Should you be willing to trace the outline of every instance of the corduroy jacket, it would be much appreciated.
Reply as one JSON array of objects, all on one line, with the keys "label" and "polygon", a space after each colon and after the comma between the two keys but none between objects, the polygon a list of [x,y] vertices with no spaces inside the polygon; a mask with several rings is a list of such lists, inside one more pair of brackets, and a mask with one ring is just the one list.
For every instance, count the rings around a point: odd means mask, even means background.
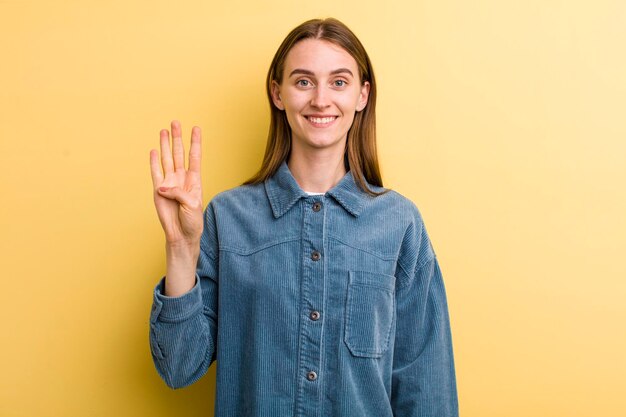
[{"label": "corduroy jacket", "polygon": [[[215,360],[217,368],[215,417],[418,417],[449,417],[459,415],[450,324],[441,269],[416,204],[393,190],[374,198],[358,188],[350,171],[327,193],[315,196],[302,191],[284,162],[275,175],[261,184],[240,186],[215,195],[204,211],[204,226],[194,288],[177,298],[163,295],[164,276],[154,289],[149,338],[152,355],[158,373],[171,388],[184,387],[198,380]],[[368,186],[376,192],[384,188]]]}]

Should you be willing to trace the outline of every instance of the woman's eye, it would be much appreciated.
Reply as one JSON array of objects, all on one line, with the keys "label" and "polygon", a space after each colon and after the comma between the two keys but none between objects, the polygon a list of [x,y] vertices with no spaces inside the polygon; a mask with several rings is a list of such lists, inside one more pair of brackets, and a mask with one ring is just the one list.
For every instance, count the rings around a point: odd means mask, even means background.
[{"label": "woman's eye", "polygon": [[333,83],[335,83],[335,86],[340,87],[342,87],[346,85],[346,81],[344,80],[337,80]]},{"label": "woman's eye", "polygon": [[309,86],[309,81],[304,79],[300,80],[298,80],[297,83],[299,86],[305,87]]}]

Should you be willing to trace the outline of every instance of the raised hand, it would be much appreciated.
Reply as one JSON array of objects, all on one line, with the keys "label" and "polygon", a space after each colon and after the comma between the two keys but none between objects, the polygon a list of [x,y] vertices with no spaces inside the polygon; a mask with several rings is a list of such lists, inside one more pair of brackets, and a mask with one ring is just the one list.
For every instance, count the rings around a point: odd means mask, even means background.
[{"label": "raised hand", "polygon": [[192,130],[188,169],[185,169],[185,158],[181,127],[180,123],[175,120],[171,122],[172,146],[170,147],[169,131],[165,129],[160,131],[161,164],[159,164],[159,155],[156,149],[150,149],[150,163],[154,194],[154,201],[158,216],[165,233],[166,245],[175,246],[199,247],[200,238],[203,228],[203,207],[201,177],[201,129],[195,125]]}]

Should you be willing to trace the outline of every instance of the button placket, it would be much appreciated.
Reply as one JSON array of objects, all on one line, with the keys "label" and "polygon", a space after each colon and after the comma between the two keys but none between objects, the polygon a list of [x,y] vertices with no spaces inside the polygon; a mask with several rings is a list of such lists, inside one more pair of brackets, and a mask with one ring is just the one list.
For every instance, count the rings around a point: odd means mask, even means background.
[{"label": "button placket", "polygon": [[300,417],[316,414],[319,409],[319,402],[321,385],[317,382],[320,377],[322,358],[323,341],[321,312],[315,309],[323,307],[325,303],[324,299],[326,280],[326,268],[323,256],[325,248],[324,241],[325,214],[323,197],[311,197],[303,200],[302,223],[303,272],[301,286],[301,304],[302,320],[300,328],[301,334],[299,370],[300,379],[295,407],[295,416]]}]

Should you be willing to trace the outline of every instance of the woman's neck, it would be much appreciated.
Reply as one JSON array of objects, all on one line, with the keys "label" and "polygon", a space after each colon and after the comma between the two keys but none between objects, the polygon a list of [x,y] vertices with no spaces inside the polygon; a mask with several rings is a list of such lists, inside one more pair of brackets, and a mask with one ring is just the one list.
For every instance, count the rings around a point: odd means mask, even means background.
[{"label": "woman's neck", "polygon": [[328,152],[302,153],[293,148],[287,163],[290,171],[296,180],[301,189],[311,192],[315,192],[324,193],[335,186],[346,174],[346,170],[344,164],[344,155],[342,154]]}]

